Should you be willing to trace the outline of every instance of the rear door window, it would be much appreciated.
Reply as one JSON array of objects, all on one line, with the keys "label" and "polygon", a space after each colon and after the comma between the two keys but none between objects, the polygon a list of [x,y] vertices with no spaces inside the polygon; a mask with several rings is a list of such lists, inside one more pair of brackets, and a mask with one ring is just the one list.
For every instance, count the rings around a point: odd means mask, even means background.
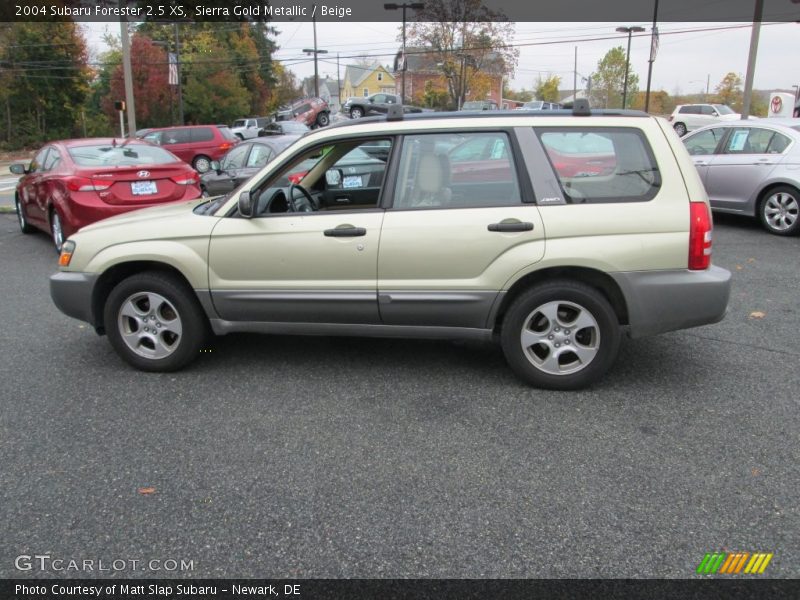
[{"label": "rear door window", "polygon": [[655,197],[661,184],[660,172],[652,150],[643,133],[635,128],[605,128],[588,126],[563,128],[536,128],[536,133],[545,149],[568,203],[597,203],[647,201]]},{"label": "rear door window", "polygon": [[726,131],[724,128],[714,128],[693,134],[690,138],[684,138],[683,141],[690,155],[703,155],[714,154]]},{"label": "rear door window", "polygon": [[196,142],[200,142],[211,141],[214,139],[214,135],[213,131],[211,127],[196,127],[191,129],[191,141]]},{"label": "rear door window", "polygon": [[176,144],[187,143],[191,141],[190,133],[190,129],[172,129],[162,132],[161,143],[163,145],[172,145]]}]

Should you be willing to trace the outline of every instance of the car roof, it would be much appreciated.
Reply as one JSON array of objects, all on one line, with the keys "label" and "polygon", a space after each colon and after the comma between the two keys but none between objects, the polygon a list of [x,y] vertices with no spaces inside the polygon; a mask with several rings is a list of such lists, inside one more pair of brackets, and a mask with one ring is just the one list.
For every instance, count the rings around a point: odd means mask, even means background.
[{"label": "car roof", "polygon": [[721,121],[698,128],[686,135],[683,139],[695,136],[699,132],[712,129],[741,127],[746,126],[756,126],[760,127],[771,128],[796,138],[800,137],[800,131],[793,128],[800,126],[800,118],[764,118],[762,119],[742,119],[725,121]]},{"label": "car roof", "polygon": [[123,146],[131,144],[137,144],[153,146],[151,143],[139,138],[112,138],[87,138],[60,140],[49,142],[43,145],[56,144],[61,144],[67,148],[94,145],[110,145]]},{"label": "car roof", "polygon": [[150,129],[150,133],[155,132],[168,130],[179,129],[189,129],[201,127],[215,127],[219,128],[223,127],[227,128],[230,127],[226,124],[199,124],[197,125],[180,125],[163,127],[155,128]]},{"label": "car roof", "polygon": [[289,145],[301,137],[301,135],[293,134],[284,134],[282,135],[265,136],[253,138],[247,141],[247,143],[252,142],[267,145],[273,145],[282,147]]}]

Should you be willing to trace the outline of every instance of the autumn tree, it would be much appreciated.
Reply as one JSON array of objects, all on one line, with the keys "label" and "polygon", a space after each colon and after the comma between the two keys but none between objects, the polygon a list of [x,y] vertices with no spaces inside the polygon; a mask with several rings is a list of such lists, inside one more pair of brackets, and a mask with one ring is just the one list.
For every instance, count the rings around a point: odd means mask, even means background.
[{"label": "autumn tree", "polygon": [[[624,47],[620,46],[610,49],[598,63],[596,72],[591,75],[592,84],[591,101],[592,106],[607,107],[622,107],[622,100],[627,62]],[[638,89],[639,77],[630,69],[628,76],[628,85],[627,89],[629,98],[634,97]]]},{"label": "autumn tree", "polygon": [[78,25],[70,20],[47,22],[16,22],[3,25],[3,42],[0,48],[0,64],[2,68],[0,78],[0,98],[5,119],[0,119],[0,134],[11,146],[38,145],[46,140],[81,135],[82,111],[88,92],[92,71],[88,64],[88,50],[83,34]]},{"label": "autumn tree", "polygon": [[743,82],[741,76],[733,72],[728,72],[715,88],[716,100],[718,103],[727,105],[737,111],[741,111],[742,106],[743,94],[742,86]]},{"label": "autumn tree", "polygon": [[472,81],[488,74],[512,76],[517,63],[519,51],[511,45],[516,27],[505,15],[487,8],[481,0],[443,0],[426,4],[424,9],[416,11],[417,22],[410,22],[407,27],[407,46],[428,49],[436,58],[435,63],[445,78],[452,104],[457,105],[471,87]]},{"label": "autumn tree", "polygon": [[558,76],[549,74],[545,79],[542,79],[541,75],[538,76],[534,86],[534,94],[536,99],[549,102],[559,102],[559,87],[562,79]]}]

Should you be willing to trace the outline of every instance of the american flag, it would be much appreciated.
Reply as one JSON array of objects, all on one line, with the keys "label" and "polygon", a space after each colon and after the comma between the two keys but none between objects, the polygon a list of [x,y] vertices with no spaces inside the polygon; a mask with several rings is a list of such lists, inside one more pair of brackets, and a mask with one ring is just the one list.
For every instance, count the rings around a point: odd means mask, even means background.
[{"label": "american flag", "polygon": [[176,53],[169,53],[168,59],[169,63],[168,68],[169,68],[168,83],[170,85],[178,85],[178,70],[177,57]]}]

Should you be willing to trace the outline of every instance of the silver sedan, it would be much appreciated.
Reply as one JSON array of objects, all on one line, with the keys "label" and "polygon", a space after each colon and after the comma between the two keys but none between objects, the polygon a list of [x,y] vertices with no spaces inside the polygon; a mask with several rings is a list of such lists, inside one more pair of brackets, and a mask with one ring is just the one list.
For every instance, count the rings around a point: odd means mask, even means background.
[{"label": "silver sedan", "polygon": [[742,120],[710,125],[692,132],[682,139],[700,175],[714,210],[758,217],[767,231],[779,235],[791,235],[800,233],[800,119],[774,119]]}]

